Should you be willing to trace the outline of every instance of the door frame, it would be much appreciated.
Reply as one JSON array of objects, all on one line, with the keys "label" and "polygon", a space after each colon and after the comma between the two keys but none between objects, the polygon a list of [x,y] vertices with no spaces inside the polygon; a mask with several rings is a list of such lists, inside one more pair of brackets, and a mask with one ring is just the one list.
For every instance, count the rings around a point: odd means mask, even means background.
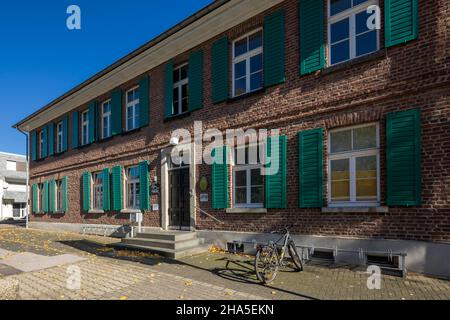
[{"label": "door frame", "polygon": [[[170,161],[171,157],[170,157],[173,147],[162,149],[161,154],[161,225],[163,230],[170,230],[174,229],[179,230],[179,228],[171,228],[170,224],[169,209],[170,204],[169,201],[169,187],[170,185],[169,181]],[[195,189],[196,182],[195,147],[195,143],[192,143],[190,148],[189,157],[190,161],[189,168],[189,181],[190,203],[190,226],[186,228],[181,228],[189,231],[195,231],[196,221],[196,187]]]}]

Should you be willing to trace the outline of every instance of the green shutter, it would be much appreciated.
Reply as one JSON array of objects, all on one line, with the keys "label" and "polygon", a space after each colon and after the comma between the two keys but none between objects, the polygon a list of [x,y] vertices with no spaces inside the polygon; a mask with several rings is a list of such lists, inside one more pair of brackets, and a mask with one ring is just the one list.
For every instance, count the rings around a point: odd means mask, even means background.
[{"label": "green shutter", "polygon": [[55,179],[51,179],[50,184],[49,202],[50,209],[50,213],[55,213],[56,211],[56,183]]},{"label": "green shutter", "polygon": [[32,131],[31,134],[31,152],[32,160],[35,161],[37,160],[37,140],[36,131]]},{"label": "green shutter", "polygon": [[48,154],[48,128],[46,125],[43,129],[43,143],[42,158],[47,158]]},{"label": "green shutter", "polygon": [[54,154],[54,142],[55,138],[54,131],[54,123],[50,123],[48,126],[48,142],[49,156],[53,156]]},{"label": "green shutter", "polygon": [[324,1],[312,0],[299,0],[300,31],[299,29],[300,37],[300,52],[301,68],[300,66],[301,75],[305,75],[324,68],[325,64],[324,23]]},{"label": "green shutter", "polygon": [[121,211],[123,208],[123,169],[121,166],[117,166],[112,169],[112,174],[113,184],[112,188],[113,194],[113,210],[116,211]]},{"label": "green shutter", "polygon": [[42,210],[44,213],[48,213],[49,211],[49,182],[47,181],[46,180],[43,184],[43,191],[44,193],[42,206]]},{"label": "green shutter", "polygon": [[421,114],[420,109],[415,109],[411,110],[393,113],[387,115],[387,204],[390,206],[418,206],[422,204],[421,185]]},{"label": "green shutter", "polygon": [[89,103],[88,115],[89,119],[89,143],[93,143],[96,141],[97,133],[98,120],[97,119],[97,101],[93,101]]},{"label": "green shutter", "polygon": [[164,118],[166,119],[171,118],[174,112],[173,107],[173,90],[174,92],[173,83],[173,62],[172,60],[167,63],[165,69],[165,107]]},{"label": "green shutter", "polygon": [[150,203],[149,194],[150,190],[149,179],[149,165],[148,161],[144,161],[139,164],[140,172],[140,209],[144,212],[149,210],[150,208]]},{"label": "green shutter", "polygon": [[32,212],[36,214],[39,210],[39,203],[38,190],[38,186],[37,184],[33,184],[32,187],[32,197],[33,195],[32,202]]},{"label": "green shutter", "polygon": [[385,0],[385,46],[389,47],[408,42],[412,40],[417,39],[419,31],[419,24],[418,19],[419,11],[418,6],[419,8],[418,0]]},{"label": "green shutter", "polygon": [[139,84],[140,100],[140,113],[139,117],[140,121],[140,127],[144,127],[149,125],[150,117],[149,119],[150,107],[150,79],[148,75],[147,75],[143,77],[142,77]]},{"label": "green shutter", "polygon": [[[222,163],[218,163],[214,162],[212,166],[212,209],[225,209],[229,207],[229,192],[228,187],[229,183],[227,153],[227,147],[223,147],[223,149],[214,149],[212,152],[212,156],[215,157],[217,152],[221,153]],[[218,153],[217,156],[221,156]]]},{"label": "green shutter", "polygon": [[212,95],[213,103],[219,103],[225,101],[229,98],[229,49],[228,38],[224,37],[219,40],[213,44],[212,49]]},{"label": "green shutter", "polygon": [[69,206],[68,189],[69,188],[68,183],[68,178],[67,176],[63,178],[63,189],[62,198],[63,196],[62,203],[62,209],[64,213],[67,213],[68,211]]},{"label": "green shutter", "polygon": [[[278,168],[277,172],[269,173],[265,176],[265,184],[266,208],[271,209],[283,209],[287,207],[286,194],[287,163],[287,136],[280,136],[277,143],[271,136],[267,140],[267,155],[271,160],[271,164],[266,165],[269,170],[274,163],[278,162]],[[275,154],[272,154],[272,144],[274,144]]]},{"label": "green shutter", "polygon": [[285,82],[285,10],[280,10],[264,18],[264,82],[266,87],[276,85]]},{"label": "green shutter", "polygon": [[109,168],[105,168],[102,172],[103,184],[103,210],[106,212],[111,210],[111,200],[110,191],[111,187],[110,180],[110,170]]},{"label": "green shutter", "polygon": [[299,145],[299,208],[321,208],[323,205],[323,129],[316,129],[298,133]]},{"label": "green shutter", "polygon": [[90,172],[84,172],[83,174],[82,181],[83,191],[82,189],[83,199],[83,211],[88,212],[91,210],[91,176]]},{"label": "green shutter", "polygon": [[72,147],[73,149],[77,149],[79,146],[79,112],[76,111],[72,113]]},{"label": "green shutter", "polygon": [[122,94],[122,90],[118,89],[117,89],[112,92],[111,97],[111,130],[112,136],[120,135],[122,132],[122,99],[123,101]]},{"label": "green shutter", "polygon": [[203,107],[203,51],[201,50],[191,54],[189,58],[188,70],[189,86],[189,110],[192,111],[200,109]]},{"label": "green shutter", "polygon": [[66,152],[68,148],[68,126],[69,118],[67,115],[63,118],[62,127],[63,133],[62,148],[62,152]]}]

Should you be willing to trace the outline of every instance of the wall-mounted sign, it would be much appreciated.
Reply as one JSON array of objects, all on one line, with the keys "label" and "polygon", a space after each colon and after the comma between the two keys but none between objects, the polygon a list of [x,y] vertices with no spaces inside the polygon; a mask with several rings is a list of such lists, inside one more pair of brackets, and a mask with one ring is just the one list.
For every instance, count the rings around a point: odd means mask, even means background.
[{"label": "wall-mounted sign", "polygon": [[202,177],[199,182],[199,187],[201,192],[206,192],[208,189],[208,179],[206,177]]},{"label": "wall-mounted sign", "polygon": [[152,204],[152,211],[157,212],[159,211],[159,204]]},{"label": "wall-mounted sign", "polygon": [[200,194],[200,202],[205,203],[205,202],[209,202],[209,195],[207,194]]},{"label": "wall-mounted sign", "polygon": [[159,195],[160,193],[160,184],[158,183],[153,183],[151,186],[151,194],[155,195]]}]

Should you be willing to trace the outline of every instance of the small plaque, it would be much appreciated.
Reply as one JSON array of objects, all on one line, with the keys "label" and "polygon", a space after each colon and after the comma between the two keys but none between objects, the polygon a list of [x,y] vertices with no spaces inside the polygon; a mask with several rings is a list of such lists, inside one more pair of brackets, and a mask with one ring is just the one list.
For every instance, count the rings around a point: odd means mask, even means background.
[{"label": "small plaque", "polygon": [[151,185],[151,193],[154,195],[159,195],[160,193],[160,185],[159,183],[155,183]]},{"label": "small plaque", "polygon": [[159,211],[159,204],[152,204],[152,211],[156,211],[155,212]]},{"label": "small plaque", "polygon": [[207,194],[200,194],[200,202],[205,203],[205,202],[209,202],[209,195]]}]

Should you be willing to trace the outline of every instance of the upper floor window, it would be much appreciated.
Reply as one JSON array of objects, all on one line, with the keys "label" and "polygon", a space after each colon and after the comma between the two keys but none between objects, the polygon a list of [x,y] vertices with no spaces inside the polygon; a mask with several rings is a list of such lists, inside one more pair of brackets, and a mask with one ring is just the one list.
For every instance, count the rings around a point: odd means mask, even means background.
[{"label": "upper floor window", "polygon": [[81,141],[82,145],[87,145],[89,142],[89,118],[88,111],[84,111],[81,115]]},{"label": "upper floor window", "polygon": [[238,96],[261,89],[263,86],[263,35],[262,30],[260,30],[243,37],[233,42],[233,96]]},{"label": "upper floor window", "polygon": [[108,100],[103,103],[101,108],[102,114],[101,116],[102,120],[101,124],[102,128],[102,139],[105,139],[111,137],[111,100]]},{"label": "upper floor window", "polygon": [[235,148],[233,171],[233,206],[239,208],[239,207],[250,208],[260,208],[264,207],[264,178],[261,172],[262,165],[257,153],[258,147],[252,148],[256,153],[252,154],[248,153],[251,149],[247,148]]},{"label": "upper floor window", "polygon": [[38,136],[39,138],[39,158],[41,158],[41,160],[44,156],[44,131],[42,131],[44,130],[40,131]]},{"label": "upper floor window", "polygon": [[93,182],[94,180],[93,189],[93,208],[97,210],[102,210],[103,208],[103,176],[102,172],[97,172],[99,173],[94,173]]},{"label": "upper floor window", "polygon": [[330,65],[338,64],[379,50],[379,31],[375,29],[373,30],[369,29],[368,20],[373,13],[367,14],[367,8],[372,5],[378,5],[378,0],[329,0],[329,17],[328,21],[329,39],[329,46]]},{"label": "upper floor window", "polygon": [[13,161],[11,161],[7,160],[6,165],[6,170],[11,171],[17,171],[17,162]]},{"label": "upper floor window", "polygon": [[60,122],[57,124],[57,128],[56,132],[57,136],[56,142],[57,140],[56,147],[56,151],[57,153],[61,153],[63,149],[63,124],[64,123]]},{"label": "upper floor window", "polygon": [[173,108],[173,115],[179,115],[188,112],[189,108],[188,106],[189,100],[188,94],[189,94],[188,64],[184,64],[174,70],[173,74],[174,88],[173,97],[174,101],[173,103],[174,107]]},{"label": "upper floor window", "polygon": [[134,166],[134,167],[127,168],[127,208],[130,209],[139,209],[140,205],[140,171],[138,166]]},{"label": "upper floor window", "polygon": [[139,86],[128,91],[126,95],[126,107],[127,131],[130,131],[138,128],[140,120],[139,119],[140,112],[139,107],[140,107]]},{"label": "upper floor window", "polygon": [[378,124],[367,125],[359,126],[331,131],[329,137],[329,188],[330,192],[329,201],[330,205],[340,205],[377,204],[379,200],[380,189],[379,184],[379,129]]}]

